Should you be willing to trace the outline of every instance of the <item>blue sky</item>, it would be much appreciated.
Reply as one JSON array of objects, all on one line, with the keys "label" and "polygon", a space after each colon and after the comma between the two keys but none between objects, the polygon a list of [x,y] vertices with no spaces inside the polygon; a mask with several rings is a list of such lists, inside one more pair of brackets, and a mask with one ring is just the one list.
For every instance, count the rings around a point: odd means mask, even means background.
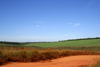
[{"label": "blue sky", "polygon": [[0,41],[7,41],[24,42],[30,42],[47,41],[54,41],[63,40],[72,39],[81,38],[96,37],[100,37],[100,0],[0,0]]}]

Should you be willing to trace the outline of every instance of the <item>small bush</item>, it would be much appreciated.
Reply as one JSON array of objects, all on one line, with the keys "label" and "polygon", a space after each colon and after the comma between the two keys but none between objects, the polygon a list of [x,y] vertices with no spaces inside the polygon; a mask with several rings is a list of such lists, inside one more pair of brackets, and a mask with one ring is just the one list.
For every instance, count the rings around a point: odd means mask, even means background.
[{"label": "small bush", "polygon": [[28,56],[28,60],[32,61],[30,62],[35,62],[39,60],[39,56],[40,57],[38,52],[36,51],[32,51],[29,57]]}]

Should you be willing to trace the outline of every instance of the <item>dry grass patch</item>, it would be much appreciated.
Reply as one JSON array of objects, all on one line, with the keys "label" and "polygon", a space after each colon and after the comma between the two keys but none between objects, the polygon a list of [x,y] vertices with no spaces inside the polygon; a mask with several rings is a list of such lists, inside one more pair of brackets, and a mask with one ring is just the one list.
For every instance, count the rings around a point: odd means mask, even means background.
[{"label": "dry grass patch", "polygon": [[66,56],[81,55],[100,55],[100,52],[94,51],[79,50],[59,50],[55,49],[57,50],[53,49],[38,49],[26,48],[22,47],[20,48],[16,47],[18,48],[14,47],[2,47],[4,48],[0,49],[0,65],[7,64],[5,63],[12,62],[32,62],[48,60],[54,59]]}]

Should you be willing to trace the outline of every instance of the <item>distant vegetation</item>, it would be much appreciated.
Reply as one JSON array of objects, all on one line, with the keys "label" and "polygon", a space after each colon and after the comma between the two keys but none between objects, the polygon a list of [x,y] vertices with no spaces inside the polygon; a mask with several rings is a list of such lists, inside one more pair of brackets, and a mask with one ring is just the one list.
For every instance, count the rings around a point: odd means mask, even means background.
[{"label": "distant vegetation", "polygon": [[0,46],[3,47],[3,46],[6,47],[22,47],[33,48],[46,49],[44,48],[48,49],[46,48],[60,49],[66,49],[79,50],[85,50],[83,49],[92,50],[100,50],[100,37],[95,37],[97,38],[84,38],[78,39],[64,40],[57,42],[12,42],[0,41]]},{"label": "distant vegetation", "polygon": [[94,38],[86,38],[74,39],[62,40],[58,42],[62,42],[67,41],[72,41],[83,40],[87,40],[96,39],[100,39],[100,37],[96,37]]},{"label": "distant vegetation", "polygon": [[0,41],[0,44],[5,44],[16,45],[21,45],[21,43],[17,42],[12,42]]},{"label": "distant vegetation", "polygon": [[100,46],[100,39],[98,38],[99,39],[95,38],[91,38],[93,39],[83,39],[85,40],[81,39],[73,40],[68,41],[70,40],[57,42],[53,42],[39,43],[33,43],[29,44],[31,43],[24,45],[28,47],[29,46],[34,46],[47,48],[50,47],[56,48],[54,47],[81,47],[94,46]]},{"label": "distant vegetation", "polygon": [[100,55],[100,38],[98,37],[94,38],[91,38],[79,39],[65,40],[57,42],[12,42],[0,41],[0,65],[7,64],[5,63],[12,62],[31,62],[42,61],[47,60],[54,59],[66,56],[79,55]]},{"label": "distant vegetation", "polygon": [[[4,41],[0,41],[0,44],[7,44],[18,45],[25,44],[38,43],[48,43],[46,42],[12,42]],[[84,40],[96,39],[100,39],[100,37],[96,37],[94,38],[85,38],[75,39],[63,40],[57,42],[71,41]]]},{"label": "distant vegetation", "polygon": [[[0,41],[0,45],[9,46],[25,46],[29,47],[27,46],[41,47],[62,47],[75,46],[99,46],[100,44],[100,37],[95,37],[97,38],[86,38],[76,39],[64,40],[56,42],[12,42]],[[79,40],[80,40],[80,41],[79,42]]]}]

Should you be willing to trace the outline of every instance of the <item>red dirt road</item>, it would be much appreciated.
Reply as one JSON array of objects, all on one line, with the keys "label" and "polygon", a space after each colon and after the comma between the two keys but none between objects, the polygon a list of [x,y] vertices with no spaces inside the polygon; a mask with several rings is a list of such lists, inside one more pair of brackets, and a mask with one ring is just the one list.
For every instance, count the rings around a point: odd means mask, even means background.
[{"label": "red dirt road", "polygon": [[95,64],[99,59],[100,61],[100,55],[78,55],[80,56],[75,56],[63,57],[58,59],[54,59],[49,61],[41,62],[34,62],[24,63],[20,62],[22,63],[16,62],[8,63],[8,64],[0,66],[1,67],[77,67],[81,65],[88,65]]}]

